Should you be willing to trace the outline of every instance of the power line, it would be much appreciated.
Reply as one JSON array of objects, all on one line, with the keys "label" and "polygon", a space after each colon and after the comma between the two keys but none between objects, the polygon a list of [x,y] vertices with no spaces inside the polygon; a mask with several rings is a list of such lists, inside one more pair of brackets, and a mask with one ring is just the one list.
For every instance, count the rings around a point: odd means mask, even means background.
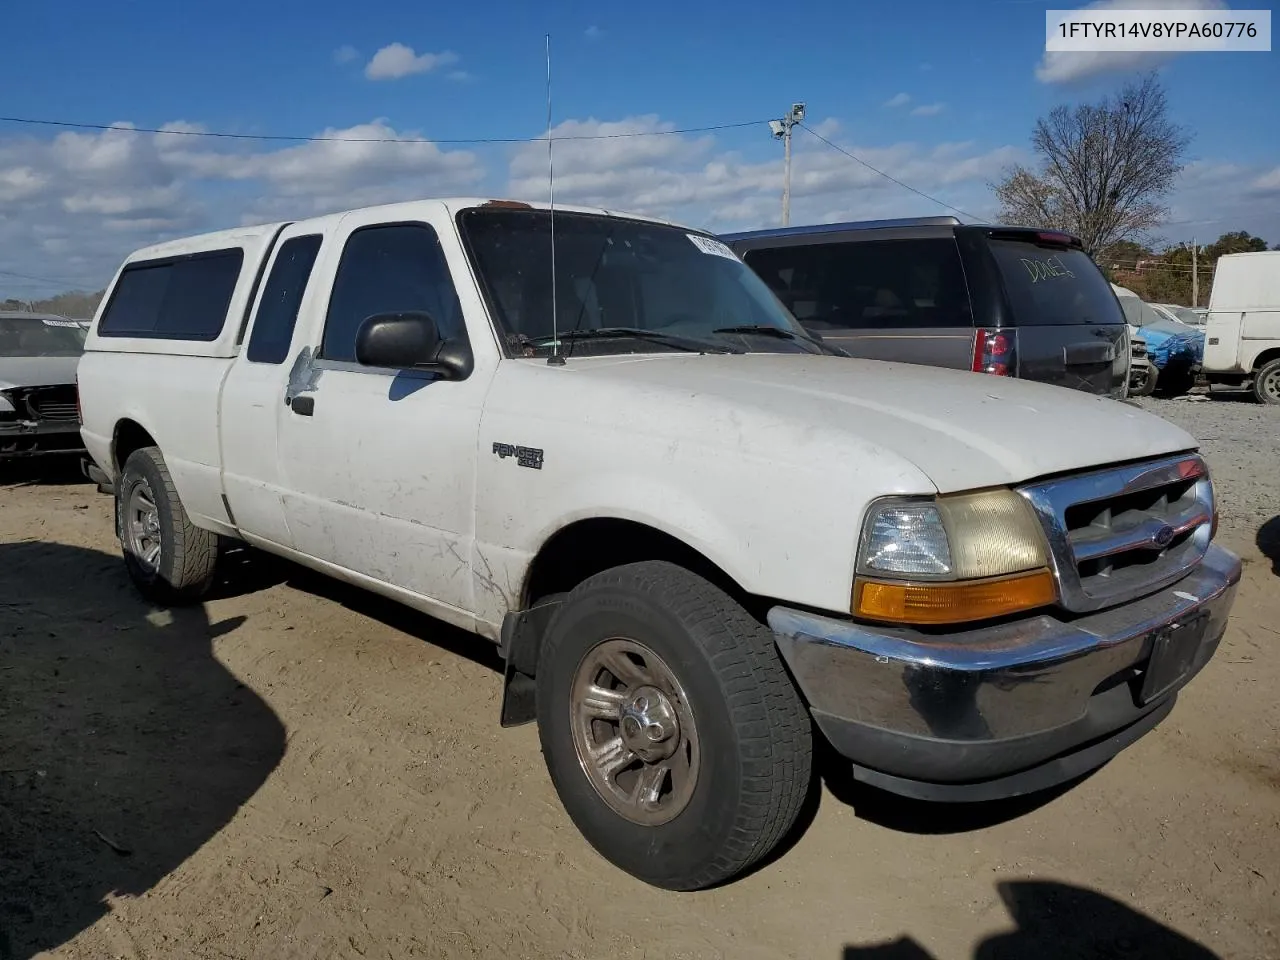
[{"label": "power line", "polygon": [[4,270],[0,270],[0,276],[10,277],[19,279],[44,283],[66,284],[70,284],[74,285],[74,282],[65,279],[53,278],[20,273]]},{"label": "power line", "polygon": [[978,221],[982,219],[913,187],[875,167],[821,135],[807,125],[800,123],[801,128],[840,153],[853,160],[877,174],[904,188],[947,209],[954,211],[971,220]]},{"label": "power line", "polygon": [[[466,138],[434,139],[391,137],[302,136],[273,134],[245,134],[220,131],[183,130],[141,127],[128,127],[109,124],[85,123],[57,120],[10,117],[0,117],[0,122],[7,123],[103,131],[117,131],[134,133],[257,141],[371,143],[421,143],[461,145],[535,143],[548,141],[546,136],[515,138]],[[639,137],[690,134],[765,125],[768,121],[754,120],[740,122],[661,130],[603,134],[582,134],[551,137],[556,141],[621,139]]]}]

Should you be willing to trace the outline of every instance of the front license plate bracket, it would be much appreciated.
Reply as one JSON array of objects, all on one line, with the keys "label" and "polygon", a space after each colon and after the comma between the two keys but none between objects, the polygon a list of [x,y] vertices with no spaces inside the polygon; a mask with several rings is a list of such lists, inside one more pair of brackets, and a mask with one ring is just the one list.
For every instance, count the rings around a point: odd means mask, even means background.
[{"label": "front license plate bracket", "polygon": [[1169,624],[1155,632],[1150,656],[1142,675],[1139,696],[1140,704],[1144,706],[1161,697],[1185,678],[1192,668],[1203,641],[1210,619],[1206,613],[1200,612],[1184,620]]}]

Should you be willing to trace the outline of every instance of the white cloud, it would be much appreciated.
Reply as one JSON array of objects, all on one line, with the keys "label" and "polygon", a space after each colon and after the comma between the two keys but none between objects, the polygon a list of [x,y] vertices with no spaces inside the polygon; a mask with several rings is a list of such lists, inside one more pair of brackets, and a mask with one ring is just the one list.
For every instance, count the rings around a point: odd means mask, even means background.
[{"label": "white cloud", "polygon": [[1273,192],[1280,193],[1280,166],[1278,166],[1263,174],[1253,181],[1251,185],[1253,190],[1260,192]]},{"label": "white cloud", "polygon": [[598,40],[603,34],[602,28],[594,24],[587,27],[584,32],[584,35],[586,39],[591,41]]},{"label": "white cloud", "polygon": [[[1054,51],[1044,53],[1035,71],[1037,79],[1046,84],[1068,83],[1107,73],[1135,71],[1153,67],[1173,57],[1174,53],[1153,51],[1103,52],[1074,52]],[[1223,0],[1098,0],[1078,9],[1094,10],[1127,9],[1190,10],[1226,9],[1227,5]]]},{"label": "white cloud", "polygon": [[354,62],[360,58],[359,51],[354,47],[350,45],[344,45],[334,50],[333,57],[334,62],[340,65]]},{"label": "white cloud", "polygon": [[911,111],[911,115],[923,117],[930,116],[934,116],[942,113],[945,108],[945,104],[941,103],[935,103],[931,104],[923,104],[916,107]]},{"label": "white cloud", "polygon": [[1201,243],[1214,240],[1224,232],[1245,230],[1274,244],[1280,241],[1280,168],[1261,169],[1228,162],[1197,161],[1189,164],[1180,174],[1171,200],[1169,220],[1157,231],[1167,241],[1177,242],[1198,239]]},{"label": "white cloud", "polygon": [[[0,136],[0,266],[7,271],[66,281],[49,285],[0,276],[0,296],[40,297],[68,287],[99,289],[129,250],[161,240],[244,223],[300,218],[373,204],[423,197],[476,194],[545,200],[548,193],[546,141],[458,150],[430,142],[424,134],[377,119],[356,126],[321,130],[322,140],[287,145],[136,132],[121,125],[105,131],[63,133],[50,139]],[[608,120],[590,118],[563,121],[554,135],[603,138],[555,141],[556,200],[658,215],[716,230],[749,229],[779,222],[783,152],[764,129],[686,136],[656,114]],[[823,118],[813,128],[842,148],[916,188],[983,219],[994,215],[994,203],[985,185],[1012,162],[1028,162],[1021,148],[970,141],[860,144],[833,118]],[[792,217],[795,224],[945,213],[939,205],[907,191],[799,129],[793,145]],[[1280,240],[1280,168],[1204,161],[1189,165],[1179,181],[1165,233],[1170,239],[1213,238],[1226,230],[1245,229],[1274,243]],[[175,121],[164,128],[189,133],[202,130],[191,121]]]},{"label": "white cloud", "polygon": [[883,106],[887,108],[900,108],[907,105],[911,100],[910,95],[904,92],[900,92],[885,102]]},{"label": "white cloud", "polygon": [[372,80],[385,80],[398,79],[415,74],[426,73],[457,62],[458,56],[450,51],[416,54],[413,48],[398,42],[380,48],[365,67],[365,78]]},{"label": "white cloud", "polygon": [[[768,161],[749,160],[737,152],[718,149],[714,138],[666,134],[629,138],[555,142],[556,199],[662,216],[721,230],[756,227],[777,223],[783,174],[781,151]],[[812,137],[796,133],[792,178],[792,217],[797,222],[939,213],[939,206],[906,191]],[[970,143],[946,143],[929,146],[907,143],[884,146],[862,146],[838,140],[838,125],[829,119],[818,125],[822,134],[871,164],[925,191],[981,216],[990,204],[984,185],[1006,165],[1023,157],[1017,149],[1008,146],[983,150]],[[549,191],[545,142],[522,145],[511,153],[508,194],[518,198],[546,200]],[[606,123],[595,120],[562,122],[552,133],[556,137],[668,131],[674,127],[651,115]]]},{"label": "white cloud", "polygon": [[[93,133],[67,132],[50,139],[0,138],[0,261],[4,270],[61,281],[50,285],[0,275],[0,299],[9,295],[40,296],[71,287],[99,289],[124,256],[133,249],[168,238],[250,222],[293,219],[365,205],[405,199],[474,192],[485,178],[484,165],[474,152],[442,148],[413,131],[397,130],[381,119],[344,129],[326,129],[319,136],[409,142],[308,142],[289,146],[134,132],[124,125]],[[195,124],[180,122],[165,125],[167,130],[199,131]]]}]

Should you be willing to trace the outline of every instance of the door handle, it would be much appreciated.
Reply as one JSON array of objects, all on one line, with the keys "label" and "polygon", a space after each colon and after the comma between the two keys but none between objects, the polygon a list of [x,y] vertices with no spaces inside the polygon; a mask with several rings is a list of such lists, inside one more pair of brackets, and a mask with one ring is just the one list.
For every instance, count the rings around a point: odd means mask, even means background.
[{"label": "door handle", "polygon": [[299,395],[293,397],[290,404],[292,411],[296,414],[303,416],[312,416],[314,412],[315,400],[314,396],[310,395]]}]

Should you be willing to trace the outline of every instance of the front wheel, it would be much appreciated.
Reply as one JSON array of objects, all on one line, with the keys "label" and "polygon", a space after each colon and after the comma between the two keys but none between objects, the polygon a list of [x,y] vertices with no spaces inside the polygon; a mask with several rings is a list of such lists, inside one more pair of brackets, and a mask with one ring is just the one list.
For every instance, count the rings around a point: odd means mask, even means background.
[{"label": "front wheel", "polygon": [[543,754],[561,802],[589,843],[610,862],[647,883],[671,890],[693,890],[720,884],[745,870],[772,851],[795,824],[812,781],[812,737],[809,717],[776,651],[772,634],[723,591],[680,567],[661,561],[622,566],[589,578],[570,593],[548,630],[537,668],[538,721]]},{"label": "front wheel", "polygon": [[1152,395],[1155,390],[1158,376],[1157,369],[1153,364],[1147,368],[1146,374],[1142,375],[1137,385],[1131,388],[1130,392],[1131,396],[1144,397]]},{"label": "front wheel", "polygon": [[192,524],[180,499],[166,464],[158,448],[146,447],[135,451],[127,458],[116,486],[117,531],[127,570],[134,584],[145,597],[158,603],[175,604],[198,601],[213,584],[220,543],[217,535]]}]

